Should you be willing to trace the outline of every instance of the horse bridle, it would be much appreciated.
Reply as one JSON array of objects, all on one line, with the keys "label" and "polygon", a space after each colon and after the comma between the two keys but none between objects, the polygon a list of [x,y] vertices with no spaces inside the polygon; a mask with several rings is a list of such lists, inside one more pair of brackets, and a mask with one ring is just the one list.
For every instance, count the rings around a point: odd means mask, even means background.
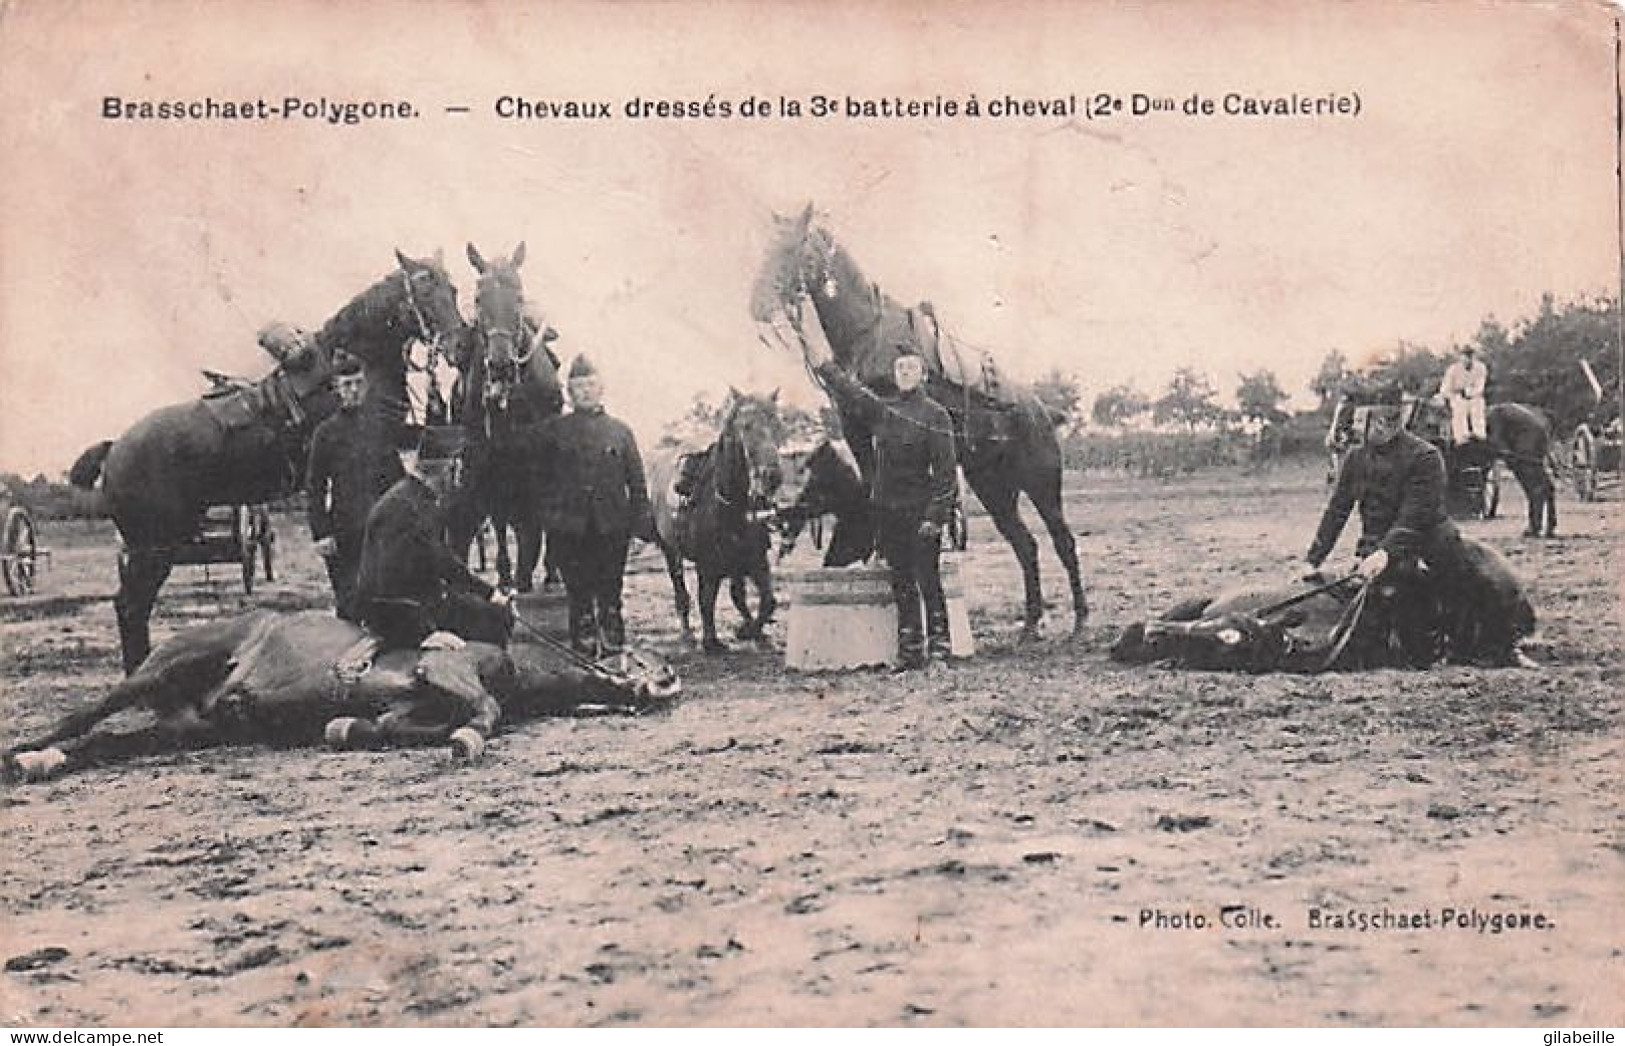
[{"label": "horse bridle", "polygon": [[[717,440],[716,447],[717,459],[713,462],[714,478],[712,485],[712,497],[719,504],[728,508],[742,508],[748,519],[756,510],[752,503],[759,497],[766,500],[754,487],[758,473],[756,461],[752,453],[750,442],[734,429],[734,415],[729,415]],[[736,499],[723,494],[721,453],[725,444],[731,442],[736,444],[744,461],[746,478],[744,497],[745,504],[741,507]],[[769,508],[766,515],[771,516],[773,512]]]}]

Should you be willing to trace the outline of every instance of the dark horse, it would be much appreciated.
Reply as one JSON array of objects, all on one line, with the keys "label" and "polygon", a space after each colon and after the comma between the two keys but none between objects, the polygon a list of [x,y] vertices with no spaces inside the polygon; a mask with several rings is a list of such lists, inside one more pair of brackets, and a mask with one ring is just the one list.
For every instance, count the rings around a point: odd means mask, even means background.
[{"label": "dark horse", "polygon": [[1555,483],[1550,465],[1551,427],[1547,416],[1540,409],[1517,402],[1497,403],[1486,410],[1486,440],[1451,445],[1448,409],[1427,399],[1417,402],[1406,426],[1441,449],[1452,481],[1466,469],[1478,469],[1486,475],[1497,458],[1505,462],[1525,494],[1528,516],[1525,536],[1555,536],[1557,525]]},{"label": "dark horse", "polygon": [[[960,371],[956,381],[943,362],[959,355],[951,338],[938,327],[929,306],[909,310],[873,285],[828,231],[814,223],[811,205],[798,218],[775,218],[776,232],[753,290],[752,317],[764,324],[784,315],[805,336],[802,302],[810,298],[817,322],[839,366],[878,391],[888,391],[899,344],[914,344],[928,358],[927,392],[948,411],[954,422],[957,454],[967,480],[1020,562],[1025,587],[1024,634],[1035,635],[1044,610],[1036,541],[1020,517],[1017,500],[1025,492],[1048,529],[1058,558],[1067,571],[1073,606],[1073,632],[1079,634],[1088,613],[1075,540],[1062,512],[1062,454],[1052,413],[1031,393],[991,395]],[[842,409],[841,423],[866,479],[873,476],[873,450],[869,432],[861,420]]]},{"label": "dark horse", "polygon": [[1307,673],[1392,667],[1427,667],[1443,656],[1454,663],[1499,667],[1531,665],[1517,645],[1535,630],[1536,615],[1522,584],[1504,558],[1491,547],[1463,535],[1460,552],[1473,568],[1469,588],[1447,593],[1424,573],[1410,578],[1380,579],[1363,588],[1353,580],[1309,578],[1276,589],[1242,588],[1218,594],[1188,598],[1154,619],[1132,624],[1121,633],[1110,653],[1114,660],[1130,663],[1162,663],[1191,669]]},{"label": "dark horse", "polygon": [[1489,446],[1510,468],[1525,494],[1528,512],[1527,536],[1556,536],[1557,518],[1555,482],[1550,466],[1551,424],[1544,412],[1525,404],[1508,402],[1491,405],[1486,412],[1486,428]]},{"label": "dark horse", "polygon": [[[476,293],[476,318],[455,361],[461,373],[454,397],[452,420],[463,427],[469,438],[463,454],[465,473],[463,487],[449,514],[449,541],[452,548],[465,551],[487,518],[494,524],[499,584],[530,592],[542,545],[540,504],[546,464],[537,456],[540,428],[559,415],[564,407],[557,361],[545,343],[551,328],[527,317],[519,269],[525,258],[525,243],[520,243],[510,258],[485,259],[471,242],[467,247],[468,259],[479,275]],[[512,527],[518,541],[517,576],[509,556],[507,530]]]},{"label": "dark horse", "polygon": [[171,571],[175,548],[193,538],[207,506],[263,502],[287,495],[297,487],[314,426],[336,408],[327,386],[337,351],[361,360],[368,378],[365,417],[378,425],[379,438],[396,439],[406,406],[406,350],[415,339],[434,346],[463,327],[454,289],[439,259],[414,260],[396,251],[399,267],[344,306],[303,348],[282,359],[268,377],[220,395],[168,406],[143,417],[118,439],[87,449],[69,474],[74,483],[89,490],[100,474],[105,502],[123,541],[116,606],[125,672],[133,672],[150,650],[149,620],[157,595]]},{"label": "dark horse", "polygon": [[[775,392],[770,396],[745,395],[731,389],[718,439],[697,455],[679,456],[677,447],[658,449],[650,461],[651,502],[685,640],[691,638],[690,605],[683,564],[685,560],[696,563],[704,649],[713,653],[727,648],[716,634],[715,603],[723,579],[730,581],[730,596],[743,621],[738,634],[741,639],[759,639],[776,608],[767,553],[771,542],[766,520],[782,478],[779,450],[785,432]],[[756,615],[750,614],[745,587],[747,577],[754,582],[759,597]]]},{"label": "dark horse", "polygon": [[783,559],[792,551],[802,529],[811,521],[827,515],[835,516],[835,524],[822,560],[823,567],[836,568],[867,560],[872,553],[876,522],[872,503],[853,452],[844,439],[826,438],[807,457],[804,469],[806,478],[794,502],[778,514],[778,523],[781,541],[779,558]]},{"label": "dark horse", "polygon": [[[612,673],[568,662],[549,649],[532,647],[525,654],[478,642],[453,650],[389,650],[355,679],[341,684],[332,668],[364,636],[360,627],[320,610],[286,614],[258,610],[187,628],[159,645],[140,667],[97,701],[62,718],[48,733],[6,751],[0,761],[4,777],[38,779],[82,767],[145,755],[232,744],[250,745],[363,747],[448,744],[458,756],[476,758],[500,723],[547,715],[642,711],[665,704],[680,688],[674,672],[662,665],[639,667],[635,673]],[[137,708],[154,713],[152,725],[118,731],[97,727],[114,714]]]}]

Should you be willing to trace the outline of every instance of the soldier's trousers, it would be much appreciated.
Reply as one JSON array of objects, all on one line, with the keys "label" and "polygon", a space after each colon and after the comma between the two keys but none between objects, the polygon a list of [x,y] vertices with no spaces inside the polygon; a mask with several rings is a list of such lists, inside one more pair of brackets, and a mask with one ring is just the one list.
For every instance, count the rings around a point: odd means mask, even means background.
[{"label": "soldier's trousers", "polygon": [[622,606],[624,574],[630,537],[623,533],[605,534],[592,531],[585,533],[564,533],[557,530],[550,532],[549,540],[557,551],[560,569],[566,588],[572,643],[579,652],[590,653],[601,644],[604,652],[619,651],[625,645],[625,630]]},{"label": "soldier's trousers", "polygon": [[346,620],[357,621],[357,609],[355,605],[355,596],[358,579],[363,535],[334,534],[335,548],[333,555],[326,557],[324,561],[334,593],[337,616]]},{"label": "soldier's trousers", "polygon": [[878,548],[889,565],[892,594],[897,610],[899,655],[904,666],[922,664],[926,654],[921,624],[922,602],[931,655],[946,657],[949,652],[948,615],[940,574],[940,544],[938,540],[921,538],[919,528],[924,516],[916,512],[881,510],[879,519]]}]

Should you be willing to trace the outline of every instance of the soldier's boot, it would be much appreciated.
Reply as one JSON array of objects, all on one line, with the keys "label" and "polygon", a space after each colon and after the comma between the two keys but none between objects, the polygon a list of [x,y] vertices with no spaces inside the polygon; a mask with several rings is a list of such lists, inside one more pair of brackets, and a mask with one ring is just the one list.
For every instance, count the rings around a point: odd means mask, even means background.
[{"label": "soldier's boot", "polygon": [[569,625],[571,646],[575,653],[588,658],[596,659],[598,655],[598,630],[596,616],[590,607],[572,604],[569,609]]},{"label": "soldier's boot", "polygon": [[930,659],[948,662],[952,656],[951,639],[949,621],[946,609],[927,613],[927,652]]},{"label": "soldier's boot", "polygon": [[898,662],[894,672],[904,672],[926,668],[927,662],[923,638],[918,626],[900,626],[898,630]]}]

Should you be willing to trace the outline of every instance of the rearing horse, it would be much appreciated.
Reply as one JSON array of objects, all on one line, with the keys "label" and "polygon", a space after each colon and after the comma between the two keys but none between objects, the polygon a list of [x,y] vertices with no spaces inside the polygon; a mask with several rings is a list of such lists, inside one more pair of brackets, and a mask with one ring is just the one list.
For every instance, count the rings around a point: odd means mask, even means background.
[{"label": "rearing horse", "polygon": [[327,386],[336,353],[342,351],[362,361],[369,382],[363,412],[381,439],[395,440],[406,409],[406,351],[413,340],[435,345],[463,328],[454,289],[438,257],[417,261],[396,251],[398,268],[346,304],[304,347],[281,360],[269,376],[225,394],[167,406],[140,419],[120,437],[88,448],[69,473],[74,484],[89,489],[100,474],[105,502],[123,541],[116,606],[125,673],[133,672],[150,650],[149,620],[159,592],[172,568],[175,549],[195,535],[208,506],[263,502],[292,493],[302,473],[313,427],[337,407]]},{"label": "rearing horse", "polygon": [[[1062,456],[1053,416],[1030,391],[1004,403],[949,378],[940,365],[930,362],[926,391],[949,412],[954,425],[956,449],[965,477],[1020,562],[1025,588],[1024,635],[1035,636],[1044,610],[1036,541],[1018,514],[1018,497],[1025,492],[1043,521],[1068,578],[1073,606],[1073,634],[1079,635],[1088,613],[1075,539],[1065,519],[1062,502]],[[880,391],[889,391],[891,368],[902,340],[925,341],[920,324],[930,325],[930,337],[944,339],[928,307],[910,311],[871,283],[829,232],[814,222],[811,204],[796,218],[775,217],[776,232],[754,286],[751,307],[753,318],[762,324],[786,315],[797,330],[810,318],[817,321],[839,367]],[[874,467],[871,435],[862,421],[837,403],[843,427],[866,480],[872,482]],[[810,299],[816,316],[802,316],[802,303]]]},{"label": "rearing horse", "polygon": [[452,548],[465,551],[487,517],[494,524],[499,582],[505,587],[516,584],[506,533],[511,526],[518,539],[517,589],[530,592],[542,545],[540,506],[546,463],[537,455],[539,428],[558,416],[564,407],[557,360],[545,344],[550,327],[527,316],[519,270],[526,256],[522,241],[509,258],[485,259],[472,243],[467,245],[467,257],[479,276],[476,292],[476,320],[468,333],[471,343],[458,359],[460,391],[454,395],[453,422],[462,425],[470,438],[463,454],[466,472],[463,489],[449,514],[449,540]]},{"label": "rearing horse", "polygon": [[[771,542],[764,517],[772,512],[772,500],[783,478],[778,448],[784,439],[784,424],[778,409],[777,391],[768,396],[742,394],[730,388],[723,425],[715,442],[685,465],[676,448],[661,448],[651,458],[649,473],[651,499],[660,545],[665,557],[684,638],[691,638],[690,603],[683,566],[685,560],[696,563],[704,648],[709,653],[727,649],[716,633],[715,603],[723,578],[730,581],[730,596],[743,621],[738,634],[741,639],[759,639],[776,608],[767,553]],[[755,583],[758,596],[757,614],[750,613],[744,584],[747,577]],[[686,505],[677,505],[677,483],[688,485]]]}]

